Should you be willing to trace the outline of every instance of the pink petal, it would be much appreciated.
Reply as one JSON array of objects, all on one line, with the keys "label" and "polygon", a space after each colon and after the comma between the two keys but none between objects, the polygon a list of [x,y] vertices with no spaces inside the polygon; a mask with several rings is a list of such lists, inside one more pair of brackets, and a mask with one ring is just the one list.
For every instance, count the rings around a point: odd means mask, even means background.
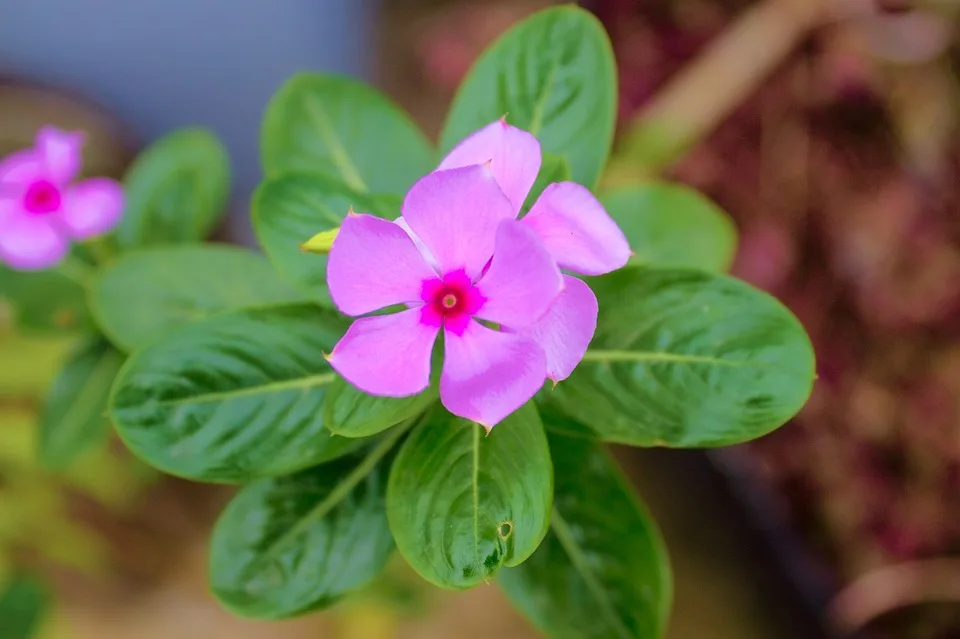
[{"label": "pink petal", "polygon": [[44,166],[39,155],[32,149],[18,151],[5,157],[0,163],[0,197],[21,196],[23,191],[20,187],[14,192],[9,192],[4,188],[13,185],[24,187],[28,184],[46,177]]},{"label": "pink petal", "polygon": [[54,127],[48,126],[40,129],[36,137],[36,149],[45,167],[48,177],[55,183],[62,186],[73,180],[79,172],[82,158],[81,154],[84,138],[83,133],[63,131]]},{"label": "pink petal", "polygon": [[350,213],[345,219],[331,249],[327,266],[327,281],[332,299],[343,313],[354,316],[377,310],[395,304],[420,302],[422,282],[429,279],[436,279],[437,275],[426,262],[406,232],[394,223],[371,215]]},{"label": "pink petal", "polygon": [[67,254],[70,244],[50,223],[50,217],[31,215],[8,201],[3,201],[0,205],[0,260],[16,270],[39,270],[49,268],[59,263]]},{"label": "pink petal", "polygon": [[122,186],[117,181],[106,178],[93,178],[79,183],[66,191],[63,204],[58,217],[73,239],[84,239],[101,235],[109,231],[119,223],[123,212],[124,202],[124,194]]},{"label": "pink petal", "polygon": [[571,182],[562,182],[549,185],[522,221],[538,234],[561,267],[581,274],[592,275],[604,274],[624,266],[632,253],[623,233],[590,191],[581,185]]},{"label": "pink petal", "polygon": [[393,314],[363,318],[355,321],[327,358],[332,367],[349,382],[364,392],[380,396],[401,397],[417,394],[429,386],[430,378],[431,351],[439,329],[420,322],[421,309],[415,308]]},{"label": "pink petal", "polygon": [[463,268],[471,279],[476,279],[493,253],[496,230],[500,222],[515,217],[509,201],[500,190],[489,166],[470,166],[428,174],[417,182],[407,194],[402,206],[402,216],[411,229],[423,242],[437,261],[442,275]]},{"label": "pink petal", "polygon": [[517,220],[505,220],[497,228],[495,251],[489,268],[477,285],[478,292],[487,300],[477,313],[478,317],[516,329],[534,324],[544,315],[563,287],[563,278],[553,258],[533,231]]},{"label": "pink petal", "polygon": [[544,352],[534,341],[516,334],[495,331],[471,320],[461,336],[445,330],[445,360],[440,383],[440,395],[443,405],[452,413],[481,424],[488,430],[524,404],[542,387],[546,377],[546,365]]},{"label": "pink petal", "polygon": [[539,143],[532,134],[507,124],[504,120],[499,120],[475,132],[455,146],[439,165],[438,171],[491,162],[491,169],[501,189],[506,195],[513,206],[514,215],[518,214],[538,174],[541,163],[541,152]]},{"label": "pink petal", "polygon": [[534,326],[518,331],[520,335],[530,338],[539,344],[546,354],[547,377],[556,383],[567,378],[581,361],[596,330],[598,313],[598,300],[587,284],[576,278],[564,274],[565,287],[544,316]]},{"label": "pink petal", "polygon": [[393,221],[395,224],[399,226],[406,232],[429,265],[436,270],[439,271],[439,264],[430,251],[423,242],[410,228],[402,216]]}]

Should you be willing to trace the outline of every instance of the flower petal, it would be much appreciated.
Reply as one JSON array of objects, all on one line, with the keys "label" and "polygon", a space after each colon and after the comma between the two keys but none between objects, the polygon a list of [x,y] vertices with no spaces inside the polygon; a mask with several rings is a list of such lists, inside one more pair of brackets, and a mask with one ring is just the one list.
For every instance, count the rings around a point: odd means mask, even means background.
[{"label": "flower petal", "polygon": [[7,192],[6,187],[13,185],[23,187],[32,182],[46,177],[45,169],[40,157],[34,149],[26,149],[7,155],[0,163],[0,197],[21,197],[24,190],[18,189],[14,192]]},{"label": "flower petal", "polygon": [[440,383],[440,395],[442,403],[450,412],[480,424],[488,430],[531,399],[542,386],[546,377],[546,365],[544,352],[534,341],[516,334],[494,331],[472,320],[460,336],[445,330],[445,360]]},{"label": "flower petal", "polygon": [[581,274],[598,275],[607,273],[625,265],[631,254],[627,240],[617,225],[587,188],[572,182],[561,182],[548,186],[522,221],[538,234],[561,267]]},{"label": "flower petal", "polygon": [[533,326],[517,331],[520,335],[534,340],[544,350],[546,357],[547,377],[556,383],[567,378],[581,361],[596,330],[598,313],[598,300],[586,283],[569,275],[564,275],[565,287],[543,317]]},{"label": "flower petal", "polygon": [[432,348],[439,330],[420,321],[421,309],[415,308],[393,314],[363,318],[355,321],[327,358],[332,367],[349,382],[364,392],[380,396],[401,397],[417,394],[429,385]]},{"label": "flower petal", "polygon": [[365,214],[349,213],[345,219],[330,251],[327,267],[327,282],[333,301],[344,314],[356,316],[395,304],[421,302],[422,281],[438,278],[436,272],[429,266],[405,231],[393,222]]},{"label": "flower petal", "polygon": [[489,167],[485,166],[471,166],[427,174],[410,189],[403,203],[402,216],[409,227],[423,242],[437,261],[442,275],[463,268],[471,279],[476,279],[493,253],[496,230],[500,222],[514,217],[510,202],[500,189]]},{"label": "flower petal", "polygon": [[438,272],[440,268],[436,259],[420,238],[413,232],[402,216],[393,221],[394,223],[402,228],[409,236],[427,263]]},{"label": "flower petal", "polygon": [[504,120],[499,120],[470,135],[453,148],[440,164],[438,171],[473,165],[480,165],[490,162],[492,171],[501,189],[511,202],[514,215],[518,214],[537,177],[542,162],[540,144],[532,134],[507,124]]},{"label": "flower petal", "polygon": [[563,287],[563,278],[553,258],[534,232],[517,220],[505,220],[497,229],[495,250],[489,268],[477,285],[478,292],[487,300],[477,313],[478,317],[516,329],[534,324],[544,315]]},{"label": "flower petal", "polygon": [[77,132],[67,132],[47,125],[39,130],[36,137],[36,149],[45,168],[47,176],[55,183],[62,186],[73,180],[79,172],[82,158],[81,151],[84,139],[83,133]]},{"label": "flower petal", "polygon": [[122,186],[117,181],[106,178],[94,178],[80,182],[67,190],[62,207],[59,213],[59,219],[72,237],[76,239],[84,239],[104,234],[109,231],[119,223],[123,212],[124,202],[124,194]]},{"label": "flower petal", "polygon": [[65,257],[69,249],[69,243],[52,225],[48,216],[33,215],[21,210],[18,206],[4,200],[0,208],[0,260],[16,270],[39,270],[53,267]]}]

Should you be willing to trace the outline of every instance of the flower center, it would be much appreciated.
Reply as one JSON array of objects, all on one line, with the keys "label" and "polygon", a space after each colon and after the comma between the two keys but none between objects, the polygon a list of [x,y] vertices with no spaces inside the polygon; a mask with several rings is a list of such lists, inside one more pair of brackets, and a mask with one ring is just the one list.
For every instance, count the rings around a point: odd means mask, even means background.
[{"label": "flower center", "polygon": [[442,278],[423,281],[421,298],[425,304],[421,313],[421,321],[429,325],[438,327],[442,326],[459,335],[466,328],[472,315],[479,311],[486,301],[462,269],[447,274]]},{"label": "flower center", "polygon": [[29,185],[24,195],[23,206],[29,212],[35,214],[44,214],[56,211],[60,208],[61,202],[61,194],[58,188],[52,183],[46,180],[37,180]]}]

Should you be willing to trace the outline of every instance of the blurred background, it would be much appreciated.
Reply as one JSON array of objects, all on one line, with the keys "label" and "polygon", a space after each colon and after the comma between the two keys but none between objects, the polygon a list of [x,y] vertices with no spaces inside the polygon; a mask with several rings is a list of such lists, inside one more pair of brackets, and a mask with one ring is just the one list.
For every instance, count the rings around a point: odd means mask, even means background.
[{"label": "blurred background", "polygon": [[[611,34],[620,70],[620,128],[607,183],[665,176],[699,188],[734,216],[742,237],[733,273],[778,296],[801,318],[817,348],[819,380],[810,403],[795,421],[753,444],[713,452],[617,451],[662,526],[675,567],[677,592],[669,639],[960,639],[960,129],[959,53],[957,0],[595,0],[579,3],[597,13]],[[248,243],[247,199],[256,182],[259,120],[268,98],[290,74],[307,69],[349,74],[371,81],[408,109],[429,134],[436,135],[457,85],[476,55],[502,31],[549,0],[141,0],[6,0],[0,3],[0,154],[29,144],[37,127],[45,123],[88,130],[90,171],[119,177],[137,148],[173,128],[192,123],[210,127],[225,139],[237,170],[232,217],[220,236]],[[348,637],[352,639],[463,637],[531,638],[535,635],[492,586],[453,596],[427,588],[397,564],[369,592],[322,615],[276,625],[242,621],[221,610],[205,590],[206,532],[230,491],[156,476],[117,448],[91,456],[65,474],[45,474],[32,462],[32,425],[37,404],[67,345],[4,332],[0,313],[0,359],[31,363],[27,369],[0,366],[0,566],[29,565],[56,585],[57,605],[45,628],[45,639]]]}]

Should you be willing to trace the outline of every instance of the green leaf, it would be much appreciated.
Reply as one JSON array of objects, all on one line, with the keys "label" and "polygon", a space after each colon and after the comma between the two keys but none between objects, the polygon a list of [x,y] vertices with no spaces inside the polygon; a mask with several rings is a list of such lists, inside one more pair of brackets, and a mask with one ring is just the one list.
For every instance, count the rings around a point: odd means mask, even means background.
[{"label": "green leaf", "polygon": [[107,440],[110,430],[110,424],[106,416],[107,403],[112,384],[123,362],[123,356],[104,339],[97,337],[84,341],[68,358],[45,397],[39,421],[39,454],[42,465],[50,469],[58,469],[67,466],[81,454]]},{"label": "green leaf", "polygon": [[382,570],[394,547],[385,512],[385,495],[388,472],[394,456],[390,454],[406,429],[398,428],[364,454],[348,457],[282,478],[260,480],[243,488],[224,511],[213,532],[210,554],[210,577],[213,594],[226,606],[239,615],[267,619],[290,617],[328,606],[371,580]]},{"label": "green leaf", "polygon": [[564,158],[547,153],[543,153],[541,166],[535,182],[529,193],[523,206],[523,212],[528,211],[535,203],[546,187],[553,183],[567,181],[571,180],[571,173],[569,164]]},{"label": "green leaf", "polygon": [[271,176],[287,171],[318,171],[336,179],[355,192],[403,193],[419,178],[434,169],[436,162],[433,150],[424,135],[401,109],[370,86],[349,78],[300,72],[288,80],[271,99],[264,117],[261,134],[261,161],[266,175]]},{"label": "green leaf", "polygon": [[734,278],[697,271],[628,268],[589,281],[600,302],[599,324],[590,349],[574,374],[547,395],[548,401],[599,433],[607,441],[642,446],[698,447],[725,446],[753,439],[774,430],[797,413],[809,397],[814,379],[814,356],[810,340],[797,319],[774,298]]},{"label": "green leaf", "polygon": [[327,305],[332,305],[326,285],[326,256],[302,252],[300,245],[318,233],[338,228],[349,210],[376,215],[389,219],[399,216],[399,199],[366,195],[352,190],[340,181],[317,174],[295,172],[269,178],[261,184],[253,196],[252,207],[252,220],[255,233],[268,258],[280,274],[311,298]]},{"label": "green leaf", "polygon": [[681,267],[723,272],[730,269],[737,246],[737,230],[731,218],[712,201],[695,190],[683,185],[653,182],[620,188],[601,194],[600,200],[625,234],[634,253],[630,263],[663,267]]},{"label": "green leaf", "polygon": [[140,347],[179,326],[225,310],[295,301],[303,297],[279,277],[263,257],[249,250],[225,245],[199,244],[150,248],[125,255],[102,271],[92,285],[91,305],[99,326],[115,345],[127,351]]},{"label": "green leaf", "polygon": [[138,155],[124,177],[126,204],[124,215],[116,231],[117,242],[124,249],[151,244],[181,243],[201,240],[208,235],[226,209],[230,186],[230,163],[226,150],[214,134],[202,128],[185,128],[173,132],[159,139]]},{"label": "green leaf", "polygon": [[497,579],[510,600],[543,634],[552,639],[654,639],[664,636],[672,599],[672,577],[665,546],[655,523],[647,510],[638,500],[613,460],[600,444],[587,439],[560,435],[548,429],[550,448],[556,475],[554,502],[550,533],[532,557],[521,565],[501,571]]},{"label": "green leaf", "polygon": [[553,487],[553,474],[546,437],[535,406],[531,401],[485,435],[481,426],[437,410],[417,427],[402,447],[391,473],[387,495],[387,515],[398,549],[410,566],[428,581],[442,588],[467,589],[491,578],[504,565],[514,567],[532,554],[547,532]]},{"label": "green leaf", "polygon": [[92,273],[86,265],[69,257],[69,261],[54,269],[41,271],[15,271],[0,265],[0,330],[8,320],[18,330],[34,333],[59,333],[87,328],[91,325],[87,305],[85,283],[88,275]]},{"label": "green leaf", "polygon": [[616,70],[609,38],[598,20],[588,12],[573,6],[562,6],[541,11],[513,27],[482,54],[458,90],[441,135],[441,147],[445,153],[466,136],[506,115],[508,123],[535,134],[546,152],[561,156],[569,163],[574,181],[591,187],[595,184],[610,152],[616,115]]},{"label": "green leaf", "polygon": [[344,332],[347,325],[331,312],[311,305],[299,304],[227,312],[182,327],[134,354],[123,367],[114,386],[109,410],[116,429],[131,450],[149,463],[170,474],[200,481],[234,483],[291,473],[342,455],[364,442],[331,436],[324,426],[322,407],[328,387],[337,377],[324,358]]},{"label": "green leaf", "polygon": [[38,581],[31,577],[18,577],[5,584],[0,593],[0,627],[3,639],[31,639],[36,636],[43,616],[49,605],[49,595],[45,587]]},{"label": "green leaf", "polygon": [[438,394],[436,387],[432,387],[417,395],[400,398],[377,396],[366,394],[339,377],[330,385],[324,405],[324,417],[327,427],[333,434],[351,438],[372,436],[421,413],[437,400]]}]

